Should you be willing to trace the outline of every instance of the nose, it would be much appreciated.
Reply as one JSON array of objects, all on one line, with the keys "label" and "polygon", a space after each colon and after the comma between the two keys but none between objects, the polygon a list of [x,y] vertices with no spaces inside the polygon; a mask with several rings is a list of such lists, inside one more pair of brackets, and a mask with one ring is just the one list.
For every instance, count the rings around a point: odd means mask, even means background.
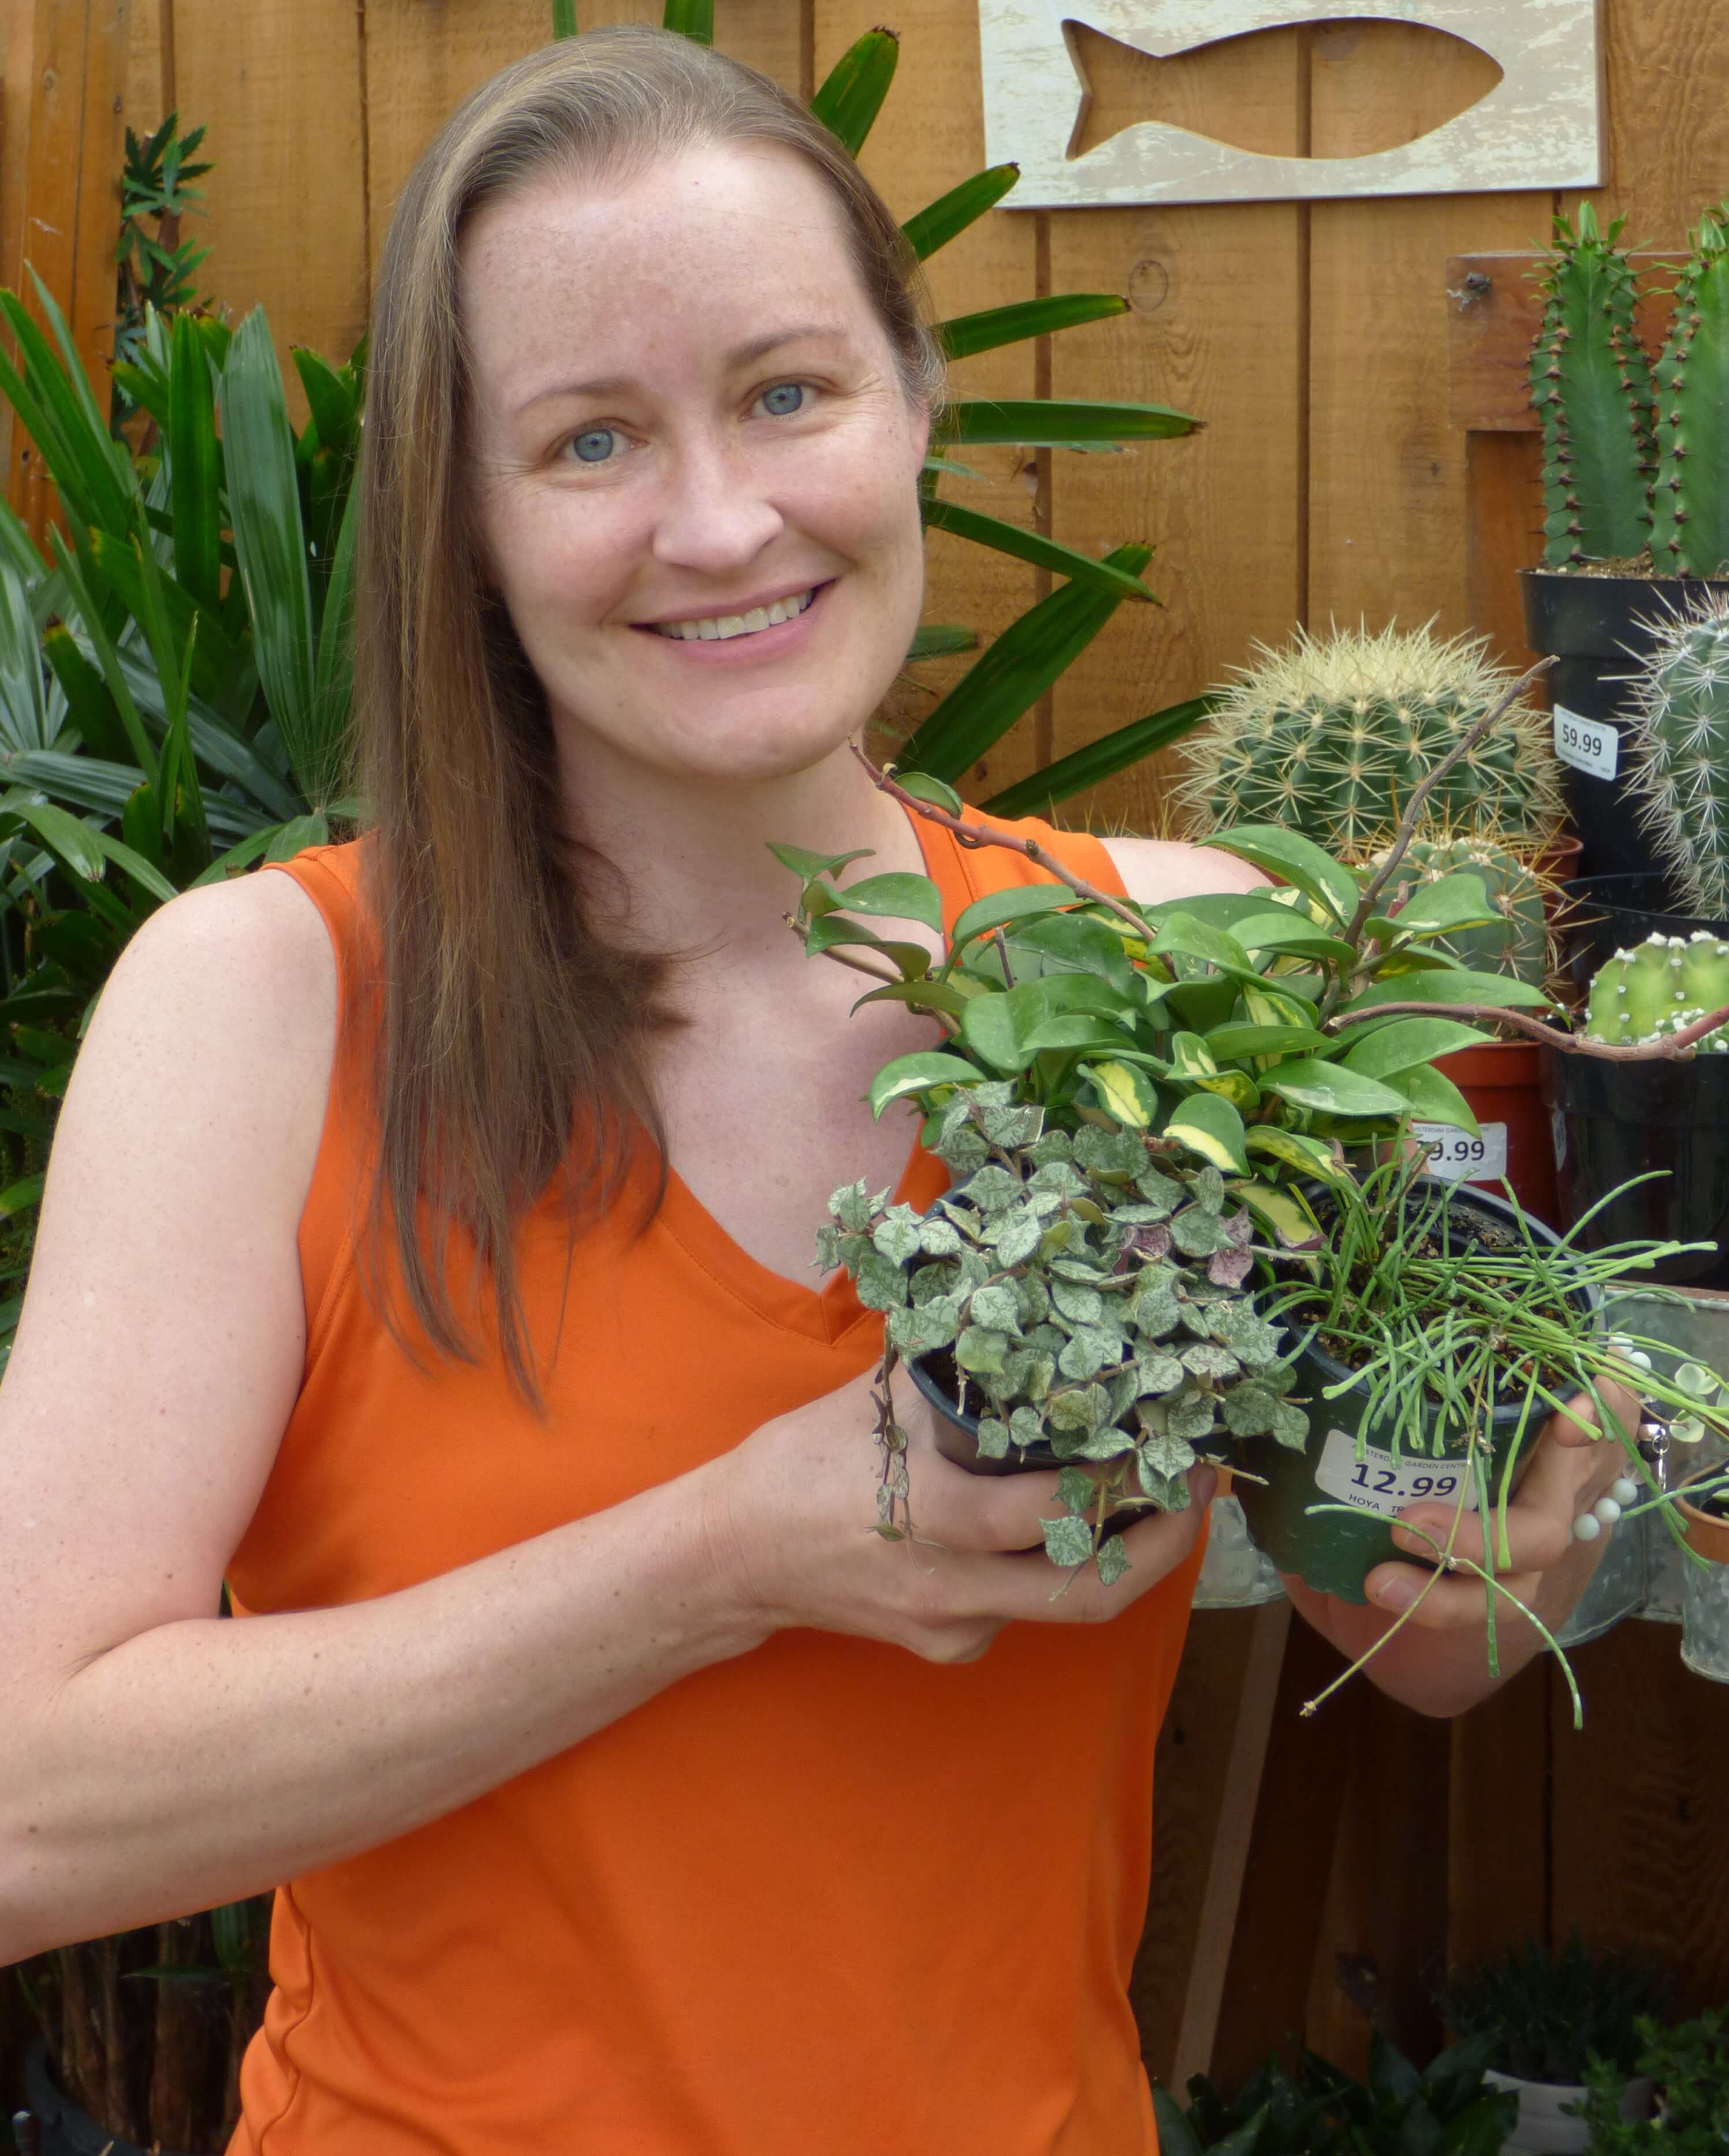
[{"label": "nose", "polygon": [[652,549],[656,561],[673,567],[723,575],[748,564],[785,529],[785,519],[769,496],[761,475],[753,470],[751,459],[733,446],[710,436],[681,443],[657,516]]}]

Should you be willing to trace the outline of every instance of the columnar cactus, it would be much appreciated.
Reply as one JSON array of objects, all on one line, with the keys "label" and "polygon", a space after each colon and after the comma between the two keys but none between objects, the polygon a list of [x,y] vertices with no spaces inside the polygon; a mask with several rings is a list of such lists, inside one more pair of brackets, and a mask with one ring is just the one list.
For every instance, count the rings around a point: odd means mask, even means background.
[{"label": "columnar cactus", "polygon": [[1504,974],[1541,988],[1549,969],[1549,937],[1545,901],[1550,882],[1505,847],[1488,839],[1463,838],[1413,840],[1385,900],[1393,916],[1420,886],[1461,871],[1479,876],[1498,916],[1496,921],[1434,938],[1433,947],[1445,952],[1473,972]]},{"label": "columnar cactus", "polygon": [[[1504,691],[1513,677],[1485,659],[1485,639],[1438,639],[1428,627],[1405,632],[1391,626],[1379,634],[1337,629],[1318,639],[1302,630],[1280,650],[1257,644],[1258,660],[1222,690],[1212,720],[1186,745],[1186,775],[1176,792],[1181,807],[1211,829],[1269,821],[1299,832],[1342,857],[1361,860],[1390,839],[1413,790]],[[1562,813],[1559,778],[1546,718],[1521,701],[1441,783],[1429,804],[1433,828],[1451,834],[1482,834],[1522,844],[1538,844],[1553,831]]]},{"label": "columnar cactus", "polygon": [[1729,203],[1703,217],[1691,237],[1692,254],[1677,279],[1670,330],[1655,369],[1658,468],[1653,495],[1652,552],[1658,572],[1715,577],[1729,567]]},{"label": "columnar cactus", "polygon": [[1630,783],[1638,801],[1640,818],[1688,911],[1712,920],[1729,921],[1729,603],[1708,598],[1681,607],[1656,633],[1652,648],[1633,676]]},{"label": "columnar cactus", "polygon": [[[1586,1038],[1616,1045],[1649,1041],[1675,1032],[1710,1012],[1729,1006],[1729,942],[1702,929],[1686,937],[1654,934],[1631,949],[1621,949],[1599,969],[1590,986]],[[1701,1052],[1729,1053],[1729,1029],[1721,1027],[1698,1043]]]},{"label": "columnar cactus", "polygon": [[1530,362],[1532,402],[1542,423],[1545,563],[1553,567],[1592,557],[1635,557],[1651,542],[1650,485],[1655,467],[1651,371],[1634,332],[1635,281],[1626,256],[1616,247],[1620,219],[1603,235],[1589,203],[1580,205],[1577,230],[1564,215],[1556,218],[1554,245],[1542,285],[1545,311]]}]

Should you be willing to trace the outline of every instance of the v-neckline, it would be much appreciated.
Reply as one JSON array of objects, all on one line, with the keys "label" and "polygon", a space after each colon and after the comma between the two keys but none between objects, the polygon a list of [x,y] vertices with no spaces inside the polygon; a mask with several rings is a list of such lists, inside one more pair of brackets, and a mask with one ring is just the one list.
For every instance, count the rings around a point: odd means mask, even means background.
[{"label": "v-neckline", "polygon": [[[718,1286],[775,1325],[834,1343],[872,1314],[859,1303],[851,1277],[838,1268],[816,1286],[782,1274],[753,1256],[697,1196],[669,1162],[659,1222]],[[945,841],[939,831],[908,811],[926,874],[941,888],[944,881],[934,855]],[[903,1202],[934,1161],[915,1135],[893,1193],[894,1202]],[[978,896],[970,864],[960,855],[957,863],[971,897]]]}]

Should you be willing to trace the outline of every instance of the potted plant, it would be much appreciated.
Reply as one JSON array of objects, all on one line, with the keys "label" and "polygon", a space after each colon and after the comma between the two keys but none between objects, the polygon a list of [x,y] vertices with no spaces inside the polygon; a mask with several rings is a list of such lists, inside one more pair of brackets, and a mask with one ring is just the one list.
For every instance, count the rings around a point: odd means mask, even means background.
[{"label": "potted plant", "polygon": [[[1558,1400],[1551,1385],[1593,1391],[1619,1368],[1594,1306],[1600,1282],[1649,1261],[1646,1249],[1587,1257],[1479,1194],[1433,1182],[1397,1154],[1358,1187],[1346,1156],[1397,1138],[1413,1112],[1473,1129],[1470,1111],[1432,1059],[1485,1038],[1474,1021],[1541,1004],[1541,992],[1505,976],[1471,973],[1436,947],[1449,934],[1495,917],[1479,879],[1463,872],[1425,886],[1391,916],[1383,904],[1436,775],[1418,786],[1384,865],[1354,873],[1295,832],[1251,825],[1209,840],[1286,878],[1285,889],[1135,906],[1085,884],[1021,835],[967,822],[947,788],[872,774],[901,803],[975,844],[1017,847],[1057,880],[983,899],[949,925],[941,954],[878,935],[883,916],[943,927],[934,886],[919,876],[835,878],[852,860],[775,849],[803,886],[795,921],[808,947],[878,977],[873,993],[932,1014],[944,1045],[893,1060],[872,1084],[873,1109],[911,1099],[956,1185],[926,1217],[855,1184],[836,1194],[819,1259],[852,1272],[862,1301],[886,1314],[885,1364],[904,1355],[953,1428],[944,1444],[994,1468],[1058,1464],[1063,1512],[1045,1531],[1052,1558],[1114,1576],[1125,1561],[1117,1516],[1187,1503],[1186,1470],[1198,1456],[1232,1458],[1258,1541],[1293,1532],[1270,1553],[1318,1587],[1361,1599],[1364,1571],[1393,1551],[1384,1459],[1359,1479],[1379,1435],[1395,1475],[1451,1483],[1458,1509],[1506,1502],[1524,1442]],[[1443,1334],[1479,1374],[1464,1402],[1414,1289],[1386,1325],[1375,1271],[1388,1257],[1427,1262],[1425,1292],[1492,1301],[1495,1324],[1448,1319]],[[905,1461],[886,1383],[881,1394],[883,1532],[905,1532]],[[1631,1496],[1649,1479],[1625,1430]],[[1356,1368],[1328,1363],[1325,1336],[1357,1356]],[[1623,1058],[1675,1050],[1593,1049]]]},{"label": "potted plant", "polygon": [[1645,2017],[1636,2024],[1642,2045],[1633,2071],[1654,2083],[1655,2103],[1649,2116],[1629,2119],[1622,2111],[1628,2076],[1609,2061],[1595,2062],[1587,2069],[1586,2113],[1592,2156],[1717,2156],[1729,2136],[1729,2029],[1721,2011],[1707,2011],[1694,2020],[1668,2029]]},{"label": "potted plant", "polygon": [[[1186,745],[1181,799],[1201,831],[1267,819],[1300,831],[1344,860],[1378,865],[1416,788],[1506,690],[1514,675],[1486,660],[1485,639],[1388,629],[1379,634],[1336,628],[1323,638],[1300,632],[1288,647],[1267,649],[1218,692],[1213,717]],[[1474,971],[1505,973],[1541,989],[1548,973],[1547,905],[1570,841],[1560,839],[1561,778],[1546,716],[1520,696],[1438,783],[1400,865],[1400,885],[1413,887],[1464,870],[1480,875],[1500,919],[1459,933],[1448,947]],[[1463,1091],[1481,1129],[1470,1135],[1438,1122],[1418,1130],[1441,1175],[1496,1188],[1509,1179],[1526,1209],[1545,1221],[1555,1219],[1553,1164],[1537,1055],[1531,1044],[1493,1038],[1442,1060],[1439,1067]]]},{"label": "potted plant", "polygon": [[1539,2156],[1577,2156],[1587,2148],[1590,2131],[1583,2113],[1586,2074],[1594,2059],[1629,2076],[1621,2096],[1622,2116],[1633,2120],[1649,2112],[1653,2084],[1634,2072],[1642,2045],[1636,2023],[1667,2010],[1668,1982],[1654,1965],[1625,1952],[1589,1950],[1576,1930],[1558,1953],[1531,1939],[1511,1945],[1490,1959],[1449,1971],[1438,2002],[1454,2039],[1481,2039],[1489,2044],[1487,2081],[1517,2096],[1519,2115],[1504,2147]]},{"label": "potted plant", "polygon": [[1729,561],[1729,490],[1716,444],[1716,383],[1729,331],[1729,237],[1721,210],[1702,216],[1676,280],[1670,330],[1654,367],[1637,338],[1635,271],[1618,244],[1619,221],[1603,233],[1589,203],[1581,205],[1576,223],[1558,214],[1542,275],[1544,311],[1531,359],[1532,401],[1542,424],[1545,552],[1541,566],[1521,572],[1527,643],[1557,660],[1551,681],[1556,747],[1564,763],[1570,813],[1582,839],[1586,875],[1646,878],[1619,893],[1627,904],[1668,904],[1637,824],[1626,812],[1623,723],[1628,704],[1625,660],[1647,651],[1665,602],[1713,583]]},{"label": "potted plant", "polygon": [[1204,2075],[1191,2077],[1186,2109],[1155,2082],[1152,2092],[1161,2156],[1382,2156],[1382,2151],[1446,2151],[1446,2156],[1495,2156],[1514,2114],[1514,2098],[1494,2087],[1485,2071],[1487,2044],[1479,2039],[1463,2043],[1439,2055],[1422,2073],[1377,2030],[1371,2038],[1367,2079],[1361,2082],[1311,2051],[1300,2051],[1294,2075],[1270,2058],[1228,2102]]}]

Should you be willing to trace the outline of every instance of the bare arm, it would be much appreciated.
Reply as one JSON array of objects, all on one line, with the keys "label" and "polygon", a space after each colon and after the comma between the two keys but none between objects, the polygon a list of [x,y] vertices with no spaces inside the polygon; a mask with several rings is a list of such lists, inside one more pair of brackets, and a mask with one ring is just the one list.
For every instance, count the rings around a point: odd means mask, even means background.
[{"label": "bare arm", "polygon": [[940,1460],[910,1407],[919,1524],[944,1550],[918,1562],[869,1532],[877,1463],[864,1381],[772,1423],[702,1470],[410,1589],[344,1607],[219,1622],[219,1581],[265,1482],[298,1389],[305,1342],[296,1234],[321,1127],[334,1030],[333,967],[322,923],[286,878],[263,877],[176,901],[140,937],[110,982],[62,1114],[24,1321],[0,1399],[0,1515],[13,1526],[0,1629],[0,1959],[235,1897],[405,1833],[578,1742],[680,1678],[795,1624],[866,1635],[942,1661],[981,1653],[1004,1620],[1098,1621],[1154,1584],[1191,1546],[1200,1509],[1131,1530],[1132,1573],[1110,1591],[1083,1582],[1055,1604],[1045,1558],[1011,1553],[1037,1543],[1053,1476],[983,1483]]}]

